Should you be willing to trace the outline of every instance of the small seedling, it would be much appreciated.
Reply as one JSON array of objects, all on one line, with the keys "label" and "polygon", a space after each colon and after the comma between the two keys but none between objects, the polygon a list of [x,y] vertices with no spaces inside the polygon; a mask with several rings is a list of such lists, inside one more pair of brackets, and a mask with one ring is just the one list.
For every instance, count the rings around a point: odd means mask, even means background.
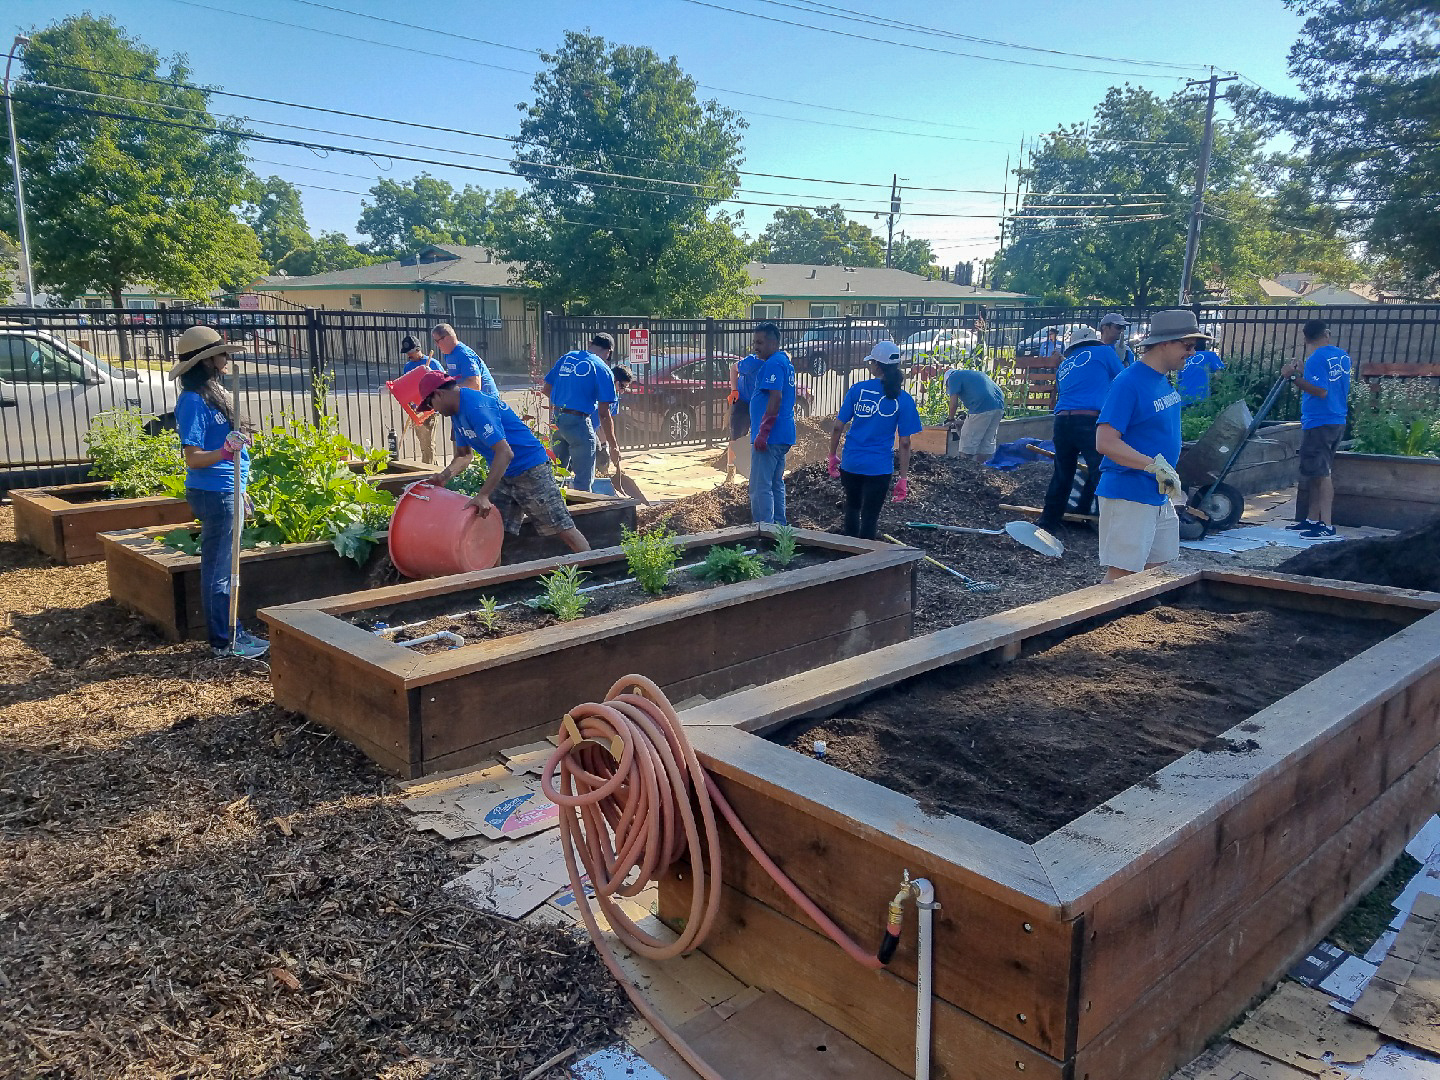
[{"label": "small seedling", "polygon": [[701,579],[725,583],[735,583],[762,577],[767,573],[763,560],[757,555],[748,555],[740,544],[732,548],[717,546],[711,548],[702,564],[694,571]]},{"label": "small seedling", "polygon": [[652,595],[660,595],[666,587],[681,550],[671,531],[663,526],[644,534],[627,529],[622,530],[621,546],[626,555],[629,571],[643,590]]},{"label": "small seedling", "polygon": [[497,601],[492,597],[482,597],[479,602],[479,607],[475,613],[477,621],[486,633],[492,633],[498,624],[499,614],[497,607]]},{"label": "small seedling", "polygon": [[580,593],[580,582],[589,574],[575,566],[569,565],[557,569],[550,574],[539,578],[546,591],[534,602],[537,609],[551,612],[559,621],[569,621],[580,617],[590,598]]},{"label": "small seedling", "polygon": [[776,526],[775,533],[775,546],[772,554],[775,561],[782,568],[788,566],[797,553],[797,542],[795,529],[787,525]]}]

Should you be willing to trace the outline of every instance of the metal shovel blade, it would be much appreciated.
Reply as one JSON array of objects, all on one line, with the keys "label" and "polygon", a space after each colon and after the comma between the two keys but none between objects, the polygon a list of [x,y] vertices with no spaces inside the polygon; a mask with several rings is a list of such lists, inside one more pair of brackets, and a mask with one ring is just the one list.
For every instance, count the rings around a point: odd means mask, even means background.
[{"label": "metal shovel blade", "polygon": [[1043,555],[1056,558],[1062,557],[1065,549],[1063,543],[1049,532],[1030,522],[1013,521],[1004,525],[1004,531],[1013,539],[1027,547]]},{"label": "metal shovel blade", "polygon": [[619,493],[638,502],[643,505],[649,505],[650,500],[646,497],[634,479],[627,475],[617,471],[614,477],[613,482]]}]

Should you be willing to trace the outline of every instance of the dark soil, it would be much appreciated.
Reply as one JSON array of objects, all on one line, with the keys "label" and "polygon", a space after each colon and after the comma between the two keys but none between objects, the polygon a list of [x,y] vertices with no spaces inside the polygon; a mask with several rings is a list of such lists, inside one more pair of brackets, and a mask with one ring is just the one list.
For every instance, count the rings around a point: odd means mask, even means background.
[{"label": "dark soil", "polygon": [[1308,549],[1280,564],[1276,569],[1284,573],[1337,579],[1384,586],[1427,591],[1440,591],[1440,518],[1392,537],[1359,539],[1319,545]]},{"label": "dark soil", "polygon": [[[1040,507],[1053,470],[1047,461],[1008,470],[989,469],[970,460],[916,453],[912,459],[909,497],[902,503],[887,502],[881,516],[880,529],[970,577],[1004,586],[998,593],[971,593],[958,580],[931,564],[921,564],[915,634],[925,633],[1094,584],[1101,580],[1096,533],[1086,525],[1066,526],[1060,534],[1067,550],[1061,560],[1039,555],[1005,536],[993,537],[906,528],[906,520],[997,529],[1008,521],[1035,519],[999,509],[1000,504]],[[691,533],[748,523],[751,519],[746,485],[723,485],[705,493],[640,509],[641,530],[666,521],[678,533]],[[843,522],[843,493],[838,480],[831,480],[823,463],[802,466],[787,477],[787,517],[794,526],[838,532]]]},{"label": "dark soil", "polygon": [[383,775],[355,749],[274,706],[264,666],[211,658],[204,644],[170,645],[108,599],[104,563],[58,568],[14,541],[12,513],[0,510],[0,1077],[34,1077],[479,1078],[513,1080],[568,1047],[590,1048],[611,1040],[630,1009],[587,942],[559,929],[539,928],[482,915],[442,886],[466,868],[434,834],[415,832]]},{"label": "dark soil", "polygon": [[[557,624],[559,620],[550,612],[531,607],[525,602],[542,594],[543,588],[535,578],[486,592],[500,603],[510,605],[495,613],[493,625],[488,626],[475,611],[469,610],[457,616],[441,616],[393,635],[392,640],[402,642],[443,631],[455,633],[465,638],[467,644],[514,635]],[[587,593],[588,602],[578,620],[655,601],[709,590],[724,583],[700,578],[694,573],[681,571],[671,575],[670,584],[661,596],[653,596],[632,581]],[[801,549],[784,570],[797,570],[847,557],[836,552]],[[593,573],[582,582],[583,587],[630,576],[623,559],[615,568]],[[374,629],[376,625],[373,613],[359,612],[348,620],[367,629]],[[438,641],[415,646],[417,652],[441,652],[452,647],[450,643]],[[703,561],[706,549],[685,553],[679,565]],[[784,571],[774,563],[773,558],[767,558],[767,567],[772,574]],[[474,594],[467,594],[467,603],[473,607],[479,600]]]},{"label": "dark soil", "polygon": [[[796,418],[797,440],[787,456],[787,466],[794,469],[806,464],[826,462],[828,458],[833,417]],[[706,462],[721,472],[726,468],[727,452],[723,449]]]},{"label": "dark soil", "polygon": [[1026,842],[1036,841],[1130,787],[1191,750],[1241,755],[1258,747],[1252,739],[1218,739],[1218,735],[1396,631],[1393,625],[1363,620],[1329,619],[1318,629],[1314,616],[1292,611],[1183,600],[1134,610],[1004,666],[962,663],[911,679],[823,721],[793,721],[768,737],[809,755],[816,740],[825,740],[829,763],[916,798],[927,812],[957,814]]}]

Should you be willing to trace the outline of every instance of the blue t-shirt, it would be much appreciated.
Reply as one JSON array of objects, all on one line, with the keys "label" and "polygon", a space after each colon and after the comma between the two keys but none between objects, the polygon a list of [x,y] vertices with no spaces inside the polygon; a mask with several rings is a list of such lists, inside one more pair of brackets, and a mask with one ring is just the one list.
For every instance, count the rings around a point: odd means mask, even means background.
[{"label": "blue t-shirt", "polygon": [[443,357],[449,374],[454,378],[459,379],[478,375],[481,391],[493,397],[500,397],[498,387],[484,361],[467,345],[457,342],[455,349]]},{"label": "blue t-shirt", "polygon": [[432,370],[440,372],[445,372],[445,367],[440,361],[434,358],[422,356],[421,359],[412,361],[407,359],[403,367],[402,374],[406,374],[418,367],[425,366]]},{"label": "blue t-shirt", "polygon": [[543,379],[552,387],[551,401],[553,406],[587,414],[598,413],[598,405],[617,402],[617,394],[613,375],[608,365],[596,355],[584,350],[575,350],[558,359]]},{"label": "blue t-shirt", "polygon": [[1177,376],[1177,386],[1186,404],[1210,398],[1210,374],[1223,370],[1226,366],[1217,353],[1212,350],[1201,350],[1187,357],[1186,365]]},{"label": "blue t-shirt", "polygon": [[1302,376],[1307,382],[1326,389],[1328,393],[1323,399],[1302,391],[1301,410],[1302,429],[1345,423],[1348,415],[1348,398],[1351,381],[1352,365],[1351,358],[1337,346],[1327,345],[1317,349],[1306,359]]},{"label": "blue t-shirt", "polygon": [[754,377],[763,363],[755,354],[751,354],[736,363],[737,373],[737,388],[740,401],[749,402],[754,395]]},{"label": "blue t-shirt", "polygon": [[503,401],[467,387],[460,387],[460,409],[452,420],[456,446],[469,446],[478,451],[488,463],[493,463],[495,445],[502,440],[509,443],[515,457],[505,471],[505,477],[513,477],[549,460],[544,446],[526,424]]},{"label": "blue t-shirt", "polygon": [[896,399],[886,398],[882,380],[874,378],[853,384],[847,392],[837,415],[837,422],[852,424],[845,438],[840,465],[847,472],[867,476],[888,475],[893,472],[893,451],[896,435],[909,436],[921,431],[922,425],[914,399],[909,393],[902,390]]},{"label": "blue t-shirt", "polygon": [[[1172,387],[1167,377],[1143,362],[1125,369],[1112,383],[1097,422],[1112,426],[1131,448],[1150,457],[1160,455],[1173,466],[1177,463],[1181,448],[1181,419],[1182,402],[1179,392]],[[1159,492],[1156,476],[1143,470],[1123,466],[1104,456],[1097,491],[1100,496],[1159,506],[1170,500]],[[1107,345],[1102,350],[1115,354]]]},{"label": "blue t-shirt", "polygon": [[1063,353],[1063,342],[1057,339],[1053,341],[1047,338],[1040,345],[1038,355],[1043,358]]},{"label": "blue t-shirt", "polygon": [[1004,407],[1003,393],[993,381],[982,372],[968,369],[953,369],[945,375],[945,390],[948,395],[957,395],[969,414],[990,412]]},{"label": "blue t-shirt", "polygon": [[767,443],[779,446],[793,446],[796,440],[796,430],[794,415],[796,376],[789,357],[783,350],[778,350],[761,363],[754,376],[754,383],[750,404],[750,438],[753,444],[768,408],[770,390],[780,390],[782,395],[781,405]]},{"label": "blue t-shirt", "polygon": [[[175,409],[176,429],[183,446],[192,446],[208,452],[220,449],[232,428],[223,413],[206,402],[196,391],[186,391],[179,396]],[[186,486],[200,490],[223,492],[234,492],[234,461],[222,460],[204,468],[186,468]],[[242,482],[249,482],[249,452],[242,448],[240,452]]]},{"label": "blue t-shirt", "polygon": [[1099,411],[1105,403],[1107,393],[1113,380],[1124,370],[1114,347],[1095,342],[1075,349],[1061,361],[1057,369],[1057,398],[1055,411],[1092,410]]}]

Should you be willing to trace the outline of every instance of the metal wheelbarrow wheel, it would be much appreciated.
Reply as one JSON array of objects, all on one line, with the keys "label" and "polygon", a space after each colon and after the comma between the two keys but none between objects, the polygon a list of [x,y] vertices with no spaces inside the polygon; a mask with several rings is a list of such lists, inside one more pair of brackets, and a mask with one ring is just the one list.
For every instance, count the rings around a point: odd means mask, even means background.
[{"label": "metal wheelbarrow wheel", "polygon": [[1219,483],[1197,491],[1191,498],[1188,504],[1204,512],[1209,518],[1209,530],[1219,530],[1231,528],[1238,524],[1244,512],[1245,507],[1243,495],[1235,488],[1227,484]]}]

